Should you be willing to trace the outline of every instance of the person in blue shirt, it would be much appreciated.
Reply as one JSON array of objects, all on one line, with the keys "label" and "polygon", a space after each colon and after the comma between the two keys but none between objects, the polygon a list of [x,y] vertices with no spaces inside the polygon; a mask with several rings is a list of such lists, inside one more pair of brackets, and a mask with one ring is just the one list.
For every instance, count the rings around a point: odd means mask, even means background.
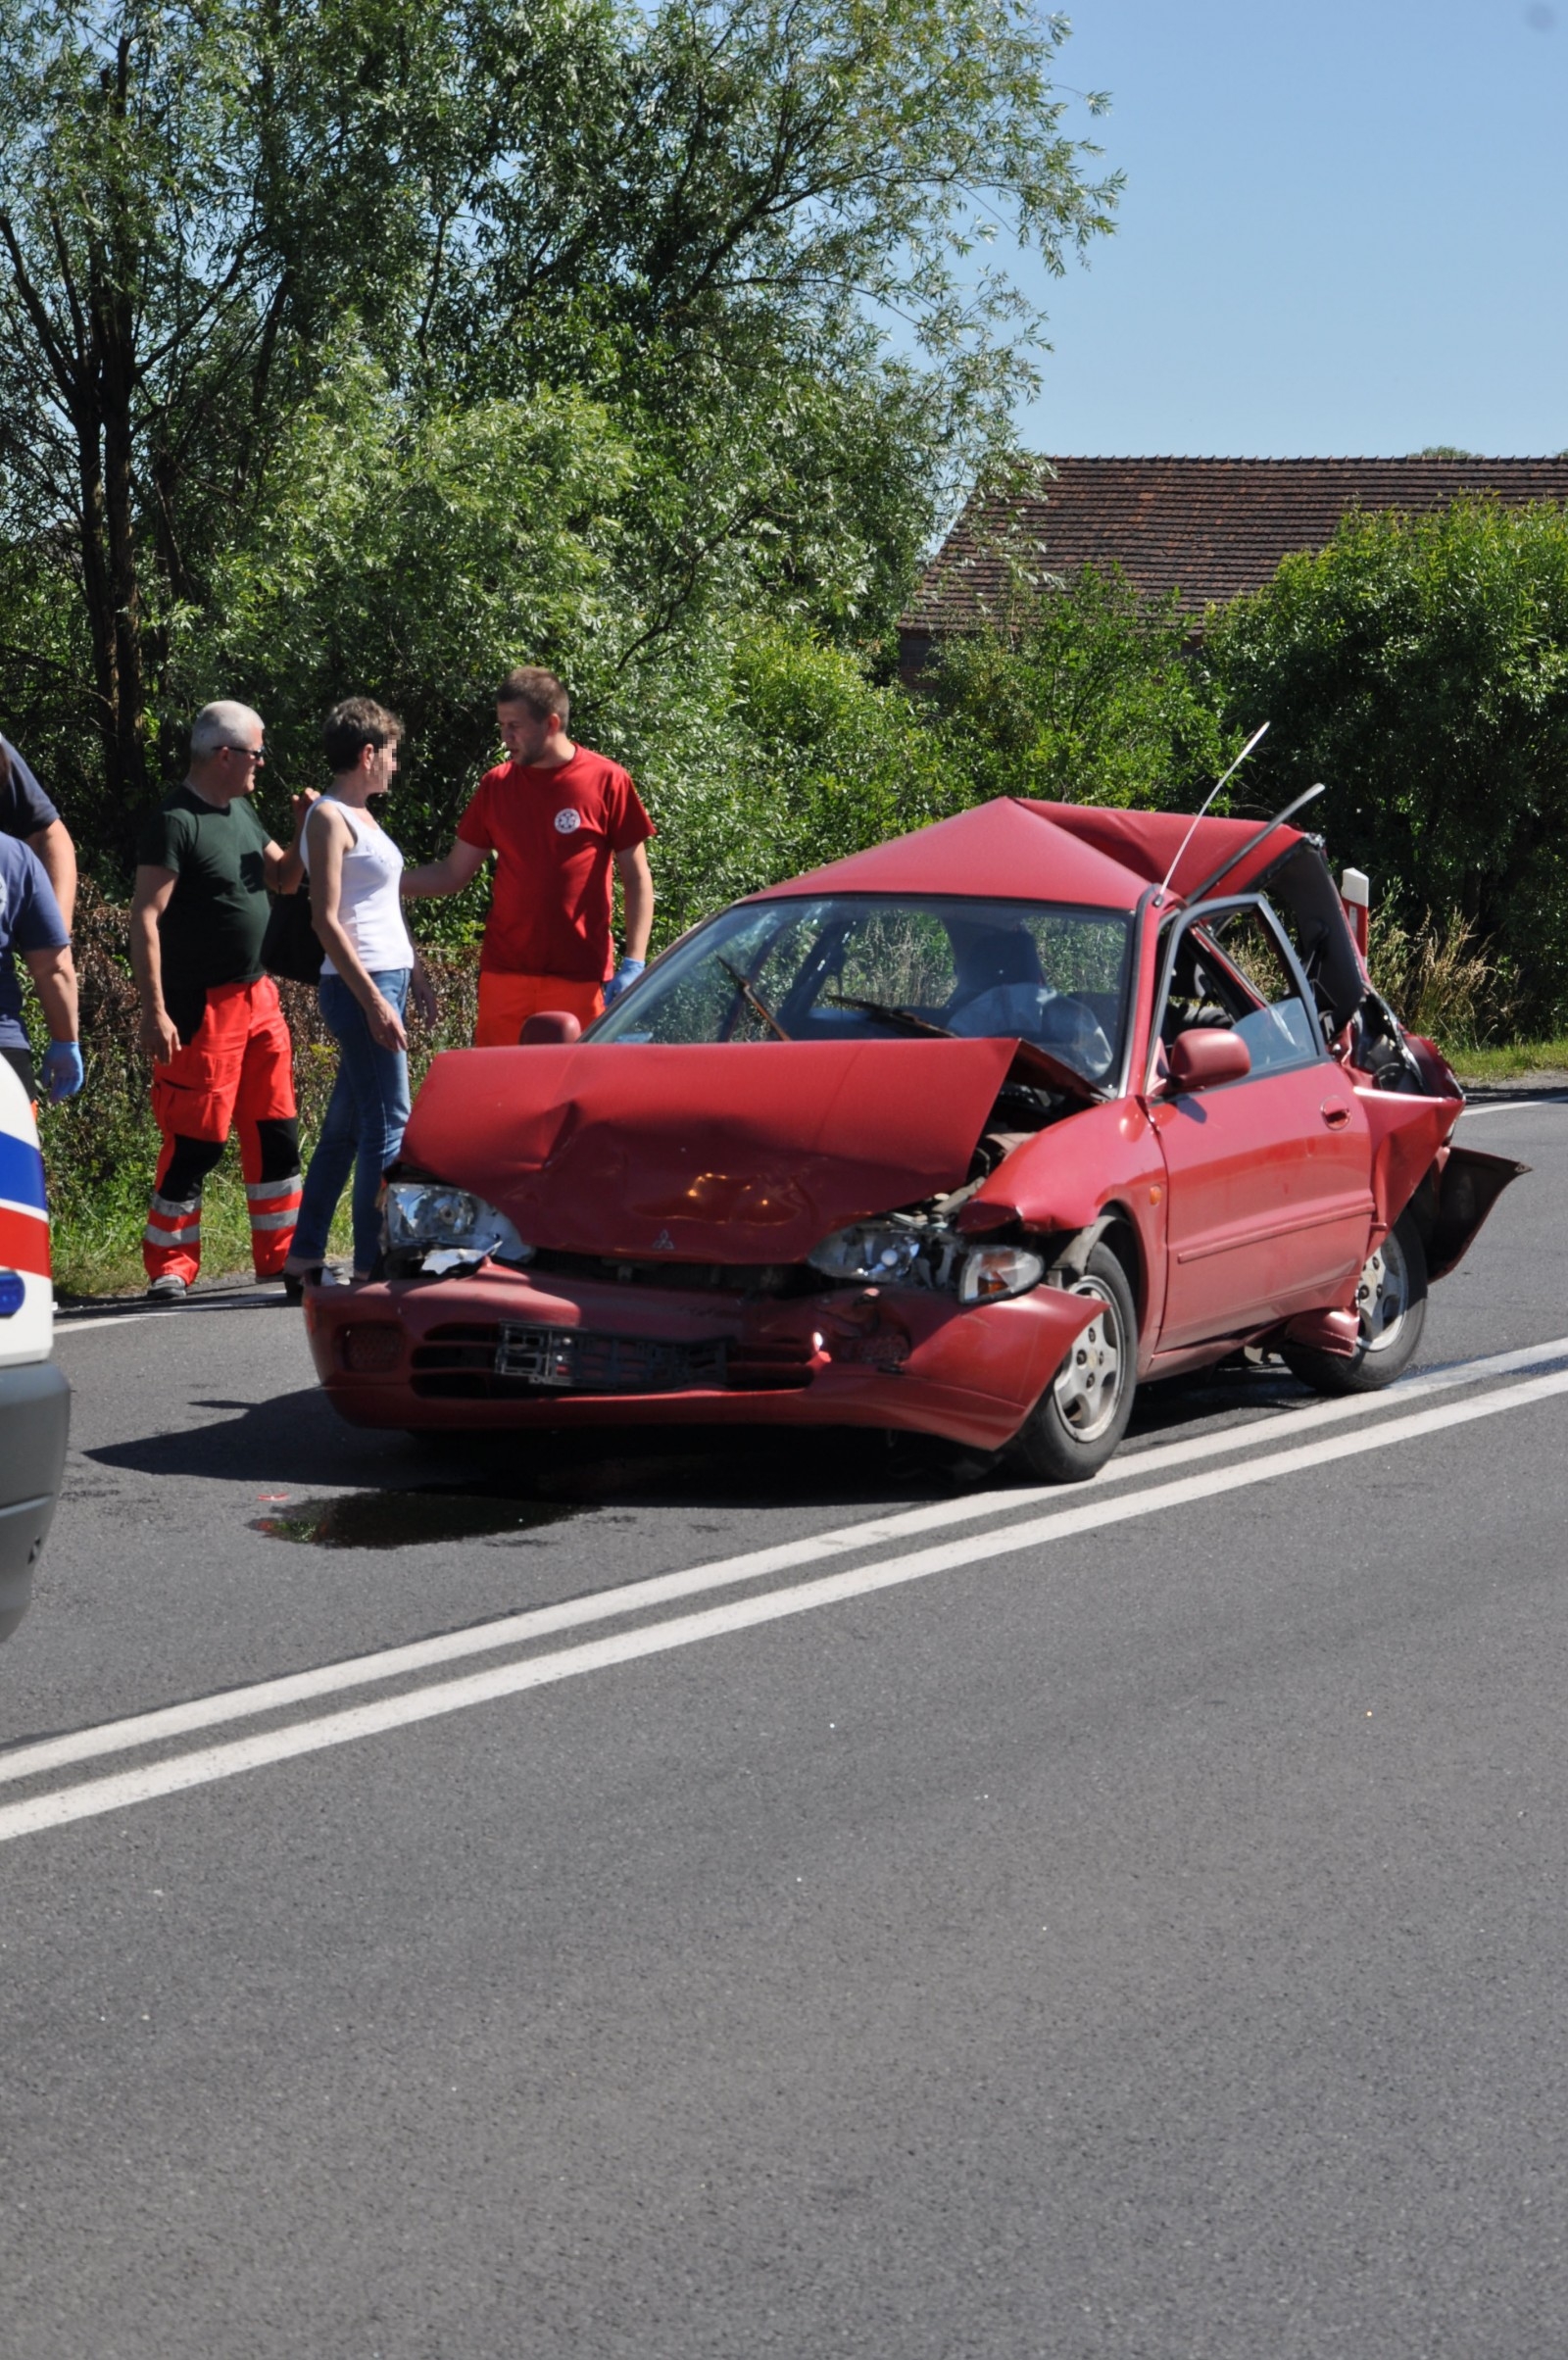
[{"label": "person in blue shirt", "polygon": [[25,841],[44,866],[69,934],[74,921],[77,877],[74,841],[30,767],[14,747],[0,735],[0,834]]},{"label": "person in blue shirt", "polygon": [[73,1097],[82,1086],[83,1069],[77,1035],[77,986],[68,930],[44,866],[26,843],[0,832],[0,1057],[14,1068],[31,1100],[37,1093],[30,1048],[23,1016],[22,986],[15,959],[19,953],[37,993],[52,1041],[42,1060],[41,1078],[51,1102]]}]

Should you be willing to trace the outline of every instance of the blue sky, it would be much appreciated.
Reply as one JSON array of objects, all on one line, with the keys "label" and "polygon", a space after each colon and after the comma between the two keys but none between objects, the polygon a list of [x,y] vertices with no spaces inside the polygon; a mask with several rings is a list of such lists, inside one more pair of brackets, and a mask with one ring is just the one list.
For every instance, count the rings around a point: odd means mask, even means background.
[{"label": "blue sky", "polygon": [[1026,262],[1023,275],[1052,314],[1044,391],[1019,416],[1026,445],[1052,454],[1396,455],[1442,442],[1492,456],[1556,453],[1568,447],[1568,309],[1564,288],[1568,203],[1568,0],[1080,0],[1060,61],[1060,81],[1112,93],[1112,110],[1092,132],[1128,178],[1117,233],[1056,282]]}]

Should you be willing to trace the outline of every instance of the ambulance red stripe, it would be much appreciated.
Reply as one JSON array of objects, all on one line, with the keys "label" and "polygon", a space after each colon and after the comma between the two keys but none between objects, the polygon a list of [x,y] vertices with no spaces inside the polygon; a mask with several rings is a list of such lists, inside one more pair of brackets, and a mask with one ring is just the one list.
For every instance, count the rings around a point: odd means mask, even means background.
[{"label": "ambulance red stripe", "polygon": [[27,1274],[49,1277],[51,1273],[49,1227],[46,1216],[35,1216],[7,1207],[0,1207],[0,1265]]}]

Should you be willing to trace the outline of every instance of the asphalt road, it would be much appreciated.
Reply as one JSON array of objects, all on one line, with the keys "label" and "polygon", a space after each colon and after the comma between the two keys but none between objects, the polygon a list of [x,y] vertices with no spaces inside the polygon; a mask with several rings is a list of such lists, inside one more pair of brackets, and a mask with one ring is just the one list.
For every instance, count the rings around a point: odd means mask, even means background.
[{"label": "asphalt road", "polygon": [[1467,1135],[1535,1164],[1431,1308],[1421,1375],[1348,1415],[1258,1371],[1153,1391],[1106,1479],[1072,1494],[958,1486],[929,1456],[863,1439],[775,1446],[618,1437],[577,1453],[434,1452],[343,1429],[316,1395],[297,1316],[259,1294],[62,1325],[58,1355],[76,1389],[71,1471],[30,1617],[0,1656],[0,1995],[8,2067],[0,2130],[0,2344],[10,2360],[238,2360],[247,2354],[488,2360],[1151,2355],[1151,2360],[1557,2354],[1568,2341],[1568,1103],[1467,1115]]}]

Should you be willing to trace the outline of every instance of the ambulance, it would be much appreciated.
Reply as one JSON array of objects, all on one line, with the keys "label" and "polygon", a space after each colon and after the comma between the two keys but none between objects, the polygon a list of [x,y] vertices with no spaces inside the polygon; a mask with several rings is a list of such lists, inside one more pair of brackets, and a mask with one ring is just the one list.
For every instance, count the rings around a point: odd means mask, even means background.
[{"label": "ambulance", "polygon": [[27,1609],[35,1566],[52,1520],[60,1489],[69,1431],[70,1388],[51,1358],[54,1310],[45,1181],[33,1111],[23,1086],[7,1061],[0,1059],[0,1641],[10,1636]]}]

